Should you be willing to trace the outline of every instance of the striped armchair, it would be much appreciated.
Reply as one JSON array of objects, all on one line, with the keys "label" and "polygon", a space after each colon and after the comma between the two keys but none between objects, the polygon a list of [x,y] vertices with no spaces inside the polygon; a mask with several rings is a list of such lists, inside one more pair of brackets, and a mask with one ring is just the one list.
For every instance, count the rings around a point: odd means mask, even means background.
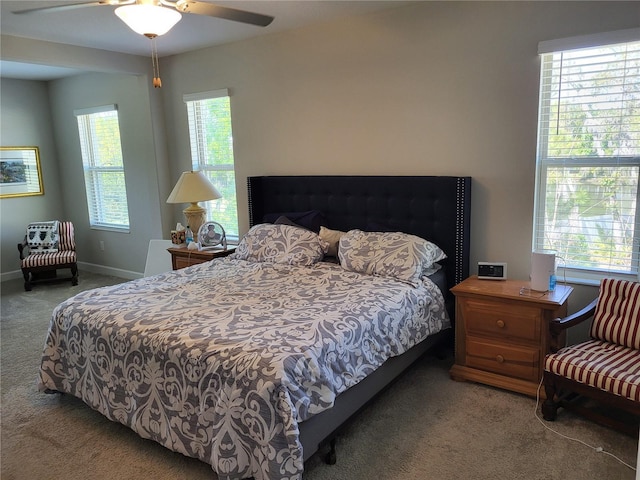
[{"label": "striped armchair", "polygon": [[[567,328],[593,317],[590,332],[591,340],[576,345],[568,346],[546,356],[544,364],[544,382],[546,397],[542,407],[543,417],[550,421],[555,420],[558,407],[572,408],[578,412],[599,422],[637,436],[640,417],[640,283],[613,279],[602,279],[598,298],[582,310],[568,317],[551,322],[551,334],[557,341]],[[584,396],[599,404],[614,407],[632,417],[622,420],[610,415],[603,415],[593,408],[587,408],[584,402]]]},{"label": "striped armchair", "polygon": [[57,278],[57,270],[69,268],[71,272],[71,281],[74,286],[78,284],[78,274],[76,250],[74,235],[74,227],[71,221],[53,221],[51,222],[36,222],[29,224],[24,240],[18,246],[24,281],[24,289],[29,292],[32,288],[32,283],[51,280]]}]

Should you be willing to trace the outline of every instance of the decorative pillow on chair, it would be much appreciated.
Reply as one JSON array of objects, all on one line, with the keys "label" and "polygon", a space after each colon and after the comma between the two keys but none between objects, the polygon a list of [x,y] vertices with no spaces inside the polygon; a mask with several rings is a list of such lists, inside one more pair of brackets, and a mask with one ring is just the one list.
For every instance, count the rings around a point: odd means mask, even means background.
[{"label": "decorative pillow on chair", "polygon": [[59,221],[47,221],[30,223],[27,228],[27,242],[31,252],[31,254],[42,253],[53,253],[58,252],[59,246]]}]

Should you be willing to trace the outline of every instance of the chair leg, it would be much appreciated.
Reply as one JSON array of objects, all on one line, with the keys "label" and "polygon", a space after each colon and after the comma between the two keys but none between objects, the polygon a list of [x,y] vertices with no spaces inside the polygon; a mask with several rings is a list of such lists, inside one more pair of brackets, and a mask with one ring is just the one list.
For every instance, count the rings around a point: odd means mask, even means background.
[{"label": "chair leg", "polygon": [[545,376],[544,383],[546,398],[542,405],[543,418],[548,421],[554,421],[557,416],[558,403],[554,400],[556,395],[556,387],[552,379],[550,379]]},{"label": "chair leg", "polygon": [[78,285],[78,269],[77,264],[73,264],[71,268],[72,278],[72,285],[74,286]]},{"label": "chair leg", "polygon": [[24,270],[23,268],[24,286],[25,291],[31,291],[32,289],[30,278],[30,273],[28,270]]}]

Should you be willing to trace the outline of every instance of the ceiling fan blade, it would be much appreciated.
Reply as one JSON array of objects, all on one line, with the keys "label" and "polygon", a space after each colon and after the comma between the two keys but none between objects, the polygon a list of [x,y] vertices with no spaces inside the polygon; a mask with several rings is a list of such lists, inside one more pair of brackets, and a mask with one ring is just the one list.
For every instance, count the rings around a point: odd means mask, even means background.
[{"label": "ceiling fan blade", "polygon": [[45,11],[64,11],[93,6],[98,6],[113,5],[117,6],[135,3],[135,0],[101,0],[97,1],[91,1],[79,2],[68,4],[50,6],[12,11],[13,14],[27,14]]},{"label": "ceiling fan blade", "polygon": [[176,9],[183,13],[188,13],[205,15],[258,26],[266,27],[273,21],[274,17],[270,16],[222,6],[208,3],[187,0],[176,2]]}]

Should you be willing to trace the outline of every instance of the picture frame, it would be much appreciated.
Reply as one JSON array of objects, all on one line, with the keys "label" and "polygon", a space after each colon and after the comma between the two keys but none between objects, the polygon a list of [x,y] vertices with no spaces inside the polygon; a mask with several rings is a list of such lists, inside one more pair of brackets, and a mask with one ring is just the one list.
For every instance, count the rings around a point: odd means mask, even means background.
[{"label": "picture frame", "polygon": [[24,146],[8,147],[2,146],[0,149],[0,198],[6,198],[37,195],[43,195],[44,191],[42,177],[39,153],[39,148],[36,146]]}]

